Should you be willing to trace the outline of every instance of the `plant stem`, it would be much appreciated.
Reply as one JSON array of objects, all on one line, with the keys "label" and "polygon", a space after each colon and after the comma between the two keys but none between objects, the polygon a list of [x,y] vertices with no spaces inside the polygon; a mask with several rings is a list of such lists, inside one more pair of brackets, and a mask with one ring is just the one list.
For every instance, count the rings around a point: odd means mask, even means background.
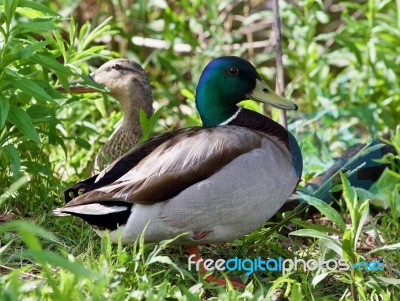
[{"label": "plant stem", "polygon": [[[284,90],[284,71],[282,58],[281,37],[281,27],[279,9],[279,5],[278,0],[273,0],[274,22],[275,44],[276,57],[277,77],[276,85],[278,94],[283,96],[285,91]],[[287,120],[286,111],[280,109],[280,124],[286,128],[287,128]]]},{"label": "plant stem", "polygon": [[353,301],[357,301],[358,300],[357,298],[357,294],[356,285],[354,279],[355,275],[355,271],[353,270],[351,270],[351,278],[352,276],[351,283],[351,293],[352,299]]}]

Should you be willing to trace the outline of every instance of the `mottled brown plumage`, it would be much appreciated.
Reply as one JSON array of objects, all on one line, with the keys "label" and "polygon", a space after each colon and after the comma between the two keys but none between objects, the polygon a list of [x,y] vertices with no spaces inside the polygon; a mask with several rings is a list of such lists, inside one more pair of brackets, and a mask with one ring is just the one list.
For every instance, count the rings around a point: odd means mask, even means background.
[{"label": "mottled brown plumage", "polygon": [[[120,102],[123,113],[123,118],[121,124],[110,137],[106,144],[102,146],[99,152],[91,164],[89,174],[94,175],[111,163],[130,150],[137,144],[142,134],[139,115],[142,108],[149,118],[153,113],[153,109],[152,105],[153,101],[151,88],[147,74],[140,65],[133,61],[126,59],[114,59],[102,65],[93,73],[90,76],[95,83],[105,86],[108,90],[110,95]],[[97,92],[98,90],[94,88],[86,86],[77,85],[70,87],[70,93],[80,93]],[[62,92],[67,92],[64,88],[57,89]]]},{"label": "mottled brown plumage", "polygon": [[141,66],[133,61],[125,59],[114,59],[104,64],[96,71],[91,76],[94,82],[103,85],[109,89],[109,94],[118,100],[124,113],[122,123],[96,155],[91,172],[93,174],[97,173],[109,164],[133,148],[139,140],[142,134],[141,126],[139,120],[139,113],[142,108],[149,118],[153,113],[151,87],[146,73]]}]

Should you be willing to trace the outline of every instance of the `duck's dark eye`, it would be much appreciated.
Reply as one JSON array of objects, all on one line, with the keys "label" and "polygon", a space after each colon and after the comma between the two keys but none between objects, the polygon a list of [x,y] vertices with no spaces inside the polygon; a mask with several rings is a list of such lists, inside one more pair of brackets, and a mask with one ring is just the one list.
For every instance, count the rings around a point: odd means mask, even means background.
[{"label": "duck's dark eye", "polygon": [[119,64],[115,64],[110,67],[115,70],[120,70],[121,66]]},{"label": "duck's dark eye", "polygon": [[230,67],[227,71],[229,75],[234,76],[239,74],[239,70],[235,67]]}]

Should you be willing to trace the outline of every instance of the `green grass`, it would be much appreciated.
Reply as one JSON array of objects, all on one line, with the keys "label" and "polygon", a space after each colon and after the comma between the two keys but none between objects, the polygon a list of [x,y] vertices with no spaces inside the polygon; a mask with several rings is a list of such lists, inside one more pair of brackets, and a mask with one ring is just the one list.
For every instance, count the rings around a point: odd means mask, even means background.
[{"label": "green grass", "polygon": [[[326,259],[349,256],[351,261],[371,260],[382,259],[386,269],[382,272],[361,272],[356,274],[335,271],[317,274],[300,270],[282,276],[280,272],[257,272],[250,276],[250,286],[243,292],[230,288],[215,287],[204,281],[201,274],[187,271],[187,258],[182,247],[172,246],[167,243],[145,245],[141,239],[132,246],[116,245],[111,244],[107,236],[102,239],[98,238],[87,225],[74,218],[55,218],[49,214],[30,221],[10,221],[0,227],[1,239],[1,261],[0,294],[1,300],[22,300],[26,298],[37,298],[41,300],[132,300],[170,299],[193,300],[211,297],[226,300],[255,300],[260,296],[270,296],[279,292],[284,296],[290,296],[298,301],[302,295],[305,300],[337,300],[342,296],[347,296],[343,300],[351,300],[352,289],[359,300],[370,300],[375,296],[381,300],[392,300],[399,296],[400,291],[397,266],[400,254],[399,245],[389,246],[398,242],[398,216],[392,216],[393,211],[381,213],[377,215],[355,208],[362,217],[359,223],[352,221],[346,225],[343,231],[338,230],[338,225],[331,222],[317,230],[313,230],[311,225],[318,224],[318,216],[308,228],[298,230],[296,225],[287,225],[284,232],[266,237],[264,227],[244,238],[222,246],[206,246],[202,248],[204,258],[258,257],[267,258],[292,258],[296,256],[305,260],[321,257]],[[370,255],[364,248],[366,244],[363,233],[367,230],[372,230],[379,234],[378,247]],[[361,237],[355,238],[357,230],[361,227]],[[356,205],[367,209],[366,202]],[[338,235],[338,240],[331,238],[332,233]],[[233,273],[238,275],[247,280],[243,273]],[[344,254],[334,254],[338,248]],[[350,217],[344,213],[345,221]],[[348,194],[355,192],[350,188]],[[338,245],[333,249],[332,244]]]},{"label": "green grass", "polygon": [[[361,196],[362,190],[350,187],[344,175],[342,175],[344,193],[343,197],[347,208],[338,212],[330,206],[310,196],[303,198],[321,212],[311,220],[293,219],[293,223],[287,224],[278,232],[270,232],[272,222],[250,234],[229,244],[201,247],[204,259],[233,258],[277,258],[290,259],[295,257],[306,260],[315,259],[329,260],[336,258],[347,258],[351,264],[362,261],[381,260],[384,264],[384,271],[341,271],[335,270],[305,271],[301,268],[283,275],[281,271],[258,271],[247,277],[244,272],[233,272],[219,275],[223,277],[237,275],[250,284],[242,291],[229,287],[217,287],[204,281],[204,275],[194,271],[188,271],[187,258],[183,247],[173,245],[170,240],[156,244],[144,244],[143,236],[133,245],[112,244],[107,235],[101,239],[83,222],[73,217],[57,218],[47,211],[40,215],[36,213],[34,217],[10,221],[0,226],[1,241],[0,255],[1,261],[0,300],[22,300],[29,298],[44,300],[155,300],[175,299],[184,300],[216,299],[227,300],[257,300],[261,298],[270,298],[274,295],[295,300],[391,300],[400,297],[400,287],[398,265],[400,257],[400,245],[398,241],[400,201],[398,192],[388,191],[390,209],[378,213],[370,211],[371,194],[367,200]],[[1,198],[4,202],[14,191],[10,191]],[[400,138],[400,130],[395,137]]]},{"label": "green grass", "polygon": [[[202,68],[209,59],[226,54],[243,56],[253,62],[266,80],[273,83],[275,75],[275,55],[270,40],[272,28],[272,11],[265,9],[264,3],[219,1],[182,1],[167,5],[162,1],[136,1],[132,6],[123,1],[104,1],[86,11],[78,7],[79,1],[32,1],[0,0],[0,300],[261,300],[274,298],[281,300],[400,300],[399,241],[400,225],[399,158],[391,155],[382,160],[391,166],[368,191],[348,186],[342,174],[345,192],[335,209],[317,200],[318,194],[304,198],[307,203],[317,208],[318,214],[302,214],[284,222],[289,213],[274,217],[258,230],[228,244],[200,247],[204,258],[279,258],[322,259],[346,258],[353,263],[365,260],[380,260],[384,262],[384,271],[304,271],[300,269],[284,275],[278,271],[258,271],[247,277],[243,271],[220,274],[221,277],[237,275],[250,284],[244,291],[216,286],[204,281],[204,275],[188,270],[185,249],[170,242],[145,245],[141,239],[134,245],[111,244],[107,237],[100,239],[90,227],[76,218],[55,218],[50,211],[63,204],[62,191],[70,185],[84,178],[87,166],[110,134],[121,116],[118,105],[108,95],[92,94],[83,99],[59,94],[54,88],[59,85],[68,86],[68,80],[82,77],[104,60],[121,55],[141,62],[151,78],[156,109],[165,108],[151,120],[142,120],[146,135],[180,127],[198,125],[200,120],[195,110],[193,93]],[[280,1],[282,19],[284,63],[286,75],[286,95],[299,104],[300,111],[289,115],[289,127],[301,145],[305,165],[302,184],[331,165],[335,157],[348,146],[367,141],[395,128],[400,118],[400,43],[400,1],[383,1],[339,2],[324,6],[320,1],[308,0],[295,3]],[[156,38],[172,45],[187,44],[193,48],[190,53],[176,53],[172,47],[161,49],[136,45],[129,39],[134,36]],[[400,133],[398,129],[391,142],[400,152]],[[264,108],[246,102],[251,108],[263,112]],[[278,111],[266,112],[276,119]],[[92,18],[85,18],[85,12],[94,13]],[[227,50],[233,44],[245,46]],[[329,182],[326,189],[338,189]],[[266,42],[258,49],[257,42]]]}]

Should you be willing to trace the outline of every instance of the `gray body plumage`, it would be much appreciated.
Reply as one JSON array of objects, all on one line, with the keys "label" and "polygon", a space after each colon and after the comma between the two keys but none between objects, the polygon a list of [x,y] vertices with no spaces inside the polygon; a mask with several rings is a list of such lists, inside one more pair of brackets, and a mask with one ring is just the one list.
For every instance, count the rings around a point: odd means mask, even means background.
[{"label": "gray body plumage", "polygon": [[[143,205],[133,205],[132,214],[126,225],[122,227],[122,240],[133,241],[149,221],[145,235],[147,241],[157,242],[167,238],[172,238],[183,232],[189,232],[187,236],[180,237],[179,242],[188,245],[211,243],[218,243],[235,239],[244,235],[256,229],[273,215],[283,204],[290,195],[299,181],[286,157],[276,155],[282,149],[276,144],[264,139],[262,148],[258,148],[240,156],[227,165],[219,172],[207,179],[195,184],[167,202],[159,204],[151,209]],[[195,238],[198,232],[207,232],[206,237],[199,239]],[[273,177],[270,173],[271,169],[275,171]],[[293,174],[289,179],[287,174]]]}]

